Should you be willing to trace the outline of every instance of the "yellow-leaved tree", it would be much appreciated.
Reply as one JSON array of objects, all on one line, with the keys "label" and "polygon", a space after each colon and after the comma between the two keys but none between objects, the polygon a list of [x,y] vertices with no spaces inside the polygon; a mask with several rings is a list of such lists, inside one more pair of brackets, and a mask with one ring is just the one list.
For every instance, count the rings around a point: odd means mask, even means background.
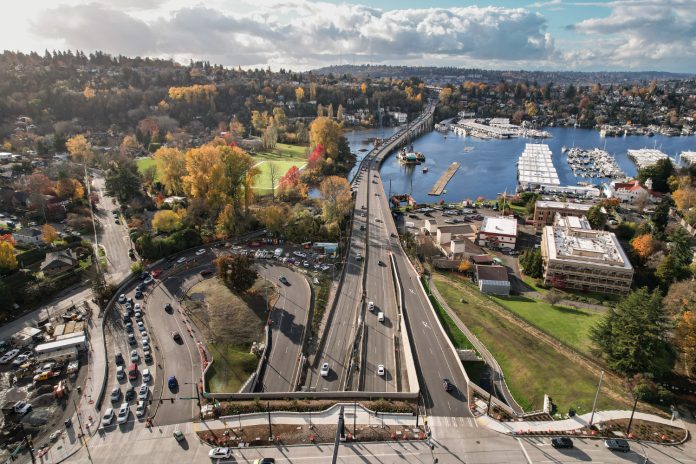
[{"label": "yellow-leaved tree", "polygon": [[45,244],[49,245],[59,238],[59,234],[55,228],[49,224],[42,225],[42,239]]},{"label": "yellow-leaved tree", "polygon": [[314,150],[319,144],[323,147],[327,157],[335,159],[338,155],[339,142],[343,134],[341,125],[331,119],[324,117],[317,117],[312,123],[310,127],[310,140],[311,150]]},{"label": "yellow-leaved tree", "polygon": [[80,134],[69,138],[66,143],[66,147],[73,161],[81,163],[89,163],[94,156],[91,145],[87,140],[84,135]]},{"label": "yellow-leaved tree", "polygon": [[12,270],[17,268],[17,261],[15,253],[15,249],[13,245],[8,241],[0,241],[0,269],[5,270]]},{"label": "yellow-leaved tree", "polygon": [[186,155],[182,152],[174,148],[170,148],[162,147],[155,152],[154,157],[160,177],[160,181],[164,186],[167,193],[171,195],[182,195],[184,192],[184,186],[183,177],[187,174],[186,163]]},{"label": "yellow-leaved tree", "polygon": [[152,227],[159,232],[169,233],[181,228],[182,222],[180,215],[171,210],[161,210],[156,212],[152,220]]},{"label": "yellow-leaved tree", "polygon": [[637,256],[644,260],[648,258],[655,250],[656,243],[651,234],[643,234],[635,237],[631,242],[632,249],[633,249]]}]

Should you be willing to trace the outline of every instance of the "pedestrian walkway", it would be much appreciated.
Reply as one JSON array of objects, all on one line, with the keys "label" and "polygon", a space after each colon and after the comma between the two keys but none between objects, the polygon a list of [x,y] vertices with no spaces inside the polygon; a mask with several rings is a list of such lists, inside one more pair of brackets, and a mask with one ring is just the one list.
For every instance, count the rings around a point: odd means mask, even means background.
[{"label": "pedestrian walkway", "polygon": [[[564,432],[581,429],[589,426],[591,413],[585,414],[562,420],[554,421],[532,421],[500,422],[488,416],[482,416],[478,418],[478,423],[498,432],[508,434],[513,434],[521,432]],[[593,423],[595,424],[611,420],[622,419],[629,419],[631,416],[631,410],[612,410],[608,411],[599,411],[594,413]],[[673,421],[669,419],[646,413],[636,412],[634,415],[634,420],[638,419],[646,421],[669,425],[685,429],[686,425],[680,418]]]}]

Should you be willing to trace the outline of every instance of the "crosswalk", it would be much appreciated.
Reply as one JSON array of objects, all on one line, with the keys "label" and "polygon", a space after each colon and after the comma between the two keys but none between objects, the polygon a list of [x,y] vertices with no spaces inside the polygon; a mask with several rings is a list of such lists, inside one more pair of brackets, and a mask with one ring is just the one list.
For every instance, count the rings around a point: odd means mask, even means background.
[{"label": "crosswalk", "polygon": [[437,438],[454,437],[467,433],[467,429],[477,428],[476,418],[468,417],[436,416],[430,416],[428,419],[428,427],[433,431],[433,436]]},{"label": "crosswalk", "polygon": [[185,423],[177,425],[154,426],[150,428],[145,427],[143,423],[130,421],[125,429],[113,425],[107,428],[103,436],[97,433],[90,438],[89,443],[89,447],[103,445],[112,446],[119,443],[132,442],[157,438],[164,436],[172,437],[175,429],[178,428],[184,435],[195,432],[193,423]]}]

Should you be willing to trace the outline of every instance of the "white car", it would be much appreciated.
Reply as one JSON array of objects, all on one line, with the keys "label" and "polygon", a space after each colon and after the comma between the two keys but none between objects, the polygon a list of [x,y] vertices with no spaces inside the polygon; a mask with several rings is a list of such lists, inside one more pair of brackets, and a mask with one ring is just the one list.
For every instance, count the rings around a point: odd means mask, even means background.
[{"label": "white car", "polygon": [[143,384],[140,388],[138,394],[138,399],[141,400],[146,400],[148,397],[149,393],[149,389],[147,385]]},{"label": "white car", "polygon": [[142,332],[146,330],[143,322],[141,321],[139,321],[137,322],[138,328],[139,329],[141,333]]},{"label": "white car", "polygon": [[112,402],[117,402],[121,397],[121,391],[119,387],[116,387],[112,389],[111,393],[110,398]]},{"label": "white car", "polygon": [[320,371],[320,375],[323,377],[329,376],[328,375],[330,370],[329,365],[328,363],[323,363],[323,364]]},{"label": "white car", "polygon": [[117,366],[116,373],[117,379],[121,380],[125,378],[125,373],[124,369],[122,365],[118,365],[120,366]]},{"label": "white car", "polygon": [[209,454],[209,458],[214,459],[226,459],[230,458],[231,454],[231,452],[230,448],[226,447],[219,447],[211,450],[210,450]]},{"label": "white car", "polygon": [[32,405],[23,401],[19,401],[14,404],[14,408],[15,412],[21,416],[22,416],[28,413],[32,410]]},{"label": "white car", "polygon": [[368,309],[369,311],[373,311],[375,307],[374,303],[373,301],[369,301],[368,304]]},{"label": "white car", "polygon": [[120,304],[126,303],[126,295],[124,294],[120,294],[118,298],[118,303],[122,303]]},{"label": "white car", "polygon": [[15,366],[19,366],[24,363],[30,358],[30,354],[26,353],[23,353],[16,357],[12,364]]},{"label": "white car", "polygon": [[136,408],[136,416],[138,417],[142,417],[145,415],[146,405],[145,401],[138,401]]},{"label": "white car", "polygon": [[110,425],[113,420],[114,416],[114,412],[113,408],[107,408],[101,422],[102,426],[106,426]]},{"label": "white car", "polygon": [[151,379],[151,374],[149,370],[147,368],[142,371],[142,379],[145,384],[149,383]]},{"label": "white car", "polygon": [[140,303],[136,303],[133,308],[135,312],[140,312],[142,309],[142,307]]},{"label": "white car", "polygon": [[125,402],[123,403],[122,403],[119,409],[117,419],[117,423],[120,424],[126,423],[128,418],[129,412],[129,404]]},{"label": "white car", "polygon": [[186,257],[179,257],[181,258],[177,259],[176,263],[181,264],[185,262],[186,261]]},{"label": "white car", "polygon": [[13,358],[19,354],[19,349],[14,349],[9,351],[4,355],[0,358],[0,362],[1,364],[5,364],[12,360]]},{"label": "white car", "polygon": [[377,368],[377,375],[380,376],[384,376],[385,374],[385,369],[384,365],[380,364]]},{"label": "white car", "polygon": [[204,249],[200,249],[198,250],[197,250],[195,254],[197,255],[195,256],[199,256],[205,254],[206,250]]},{"label": "white car", "polygon": [[139,355],[137,351],[135,349],[131,351],[130,358],[131,362],[139,362]]}]

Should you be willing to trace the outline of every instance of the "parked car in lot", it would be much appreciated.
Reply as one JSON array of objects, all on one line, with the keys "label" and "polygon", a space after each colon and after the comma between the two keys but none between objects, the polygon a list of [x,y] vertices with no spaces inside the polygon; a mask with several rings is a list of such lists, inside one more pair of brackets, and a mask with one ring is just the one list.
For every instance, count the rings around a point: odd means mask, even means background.
[{"label": "parked car in lot", "polygon": [[3,355],[0,359],[0,364],[5,364],[9,363],[12,359],[18,355],[20,351],[19,349],[12,349]]},{"label": "parked car in lot", "polygon": [[144,401],[138,401],[136,409],[136,416],[138,417],[142,417],[145,415],[146,407],[146,402]]},{"label": "parked car in lot", "polygon": [[139,360],[139,355],[137,351],[136,349],[132,350],[130,354],[130,358],[131,362],[137,363]]},{"label": "parked car in lot", "polygon": [[110,397],[110,398],[112,402],[116,402],[120,400],[121,396],[121,391],[119,387],[114,387],[111,392]]},{"label": "parked car in lot", "polygon": [[210,450],[209,454],[209,458],[214,459],[229,459],[231,455],[231,449],[227,447],[218,447],[211,450]]},{"label": "parked car in lot", "polygon": [[118,303],[124,304],[125,302],[126,304],[126,295],[124,294],[120,294],[118,298]]},{"label": "parked car in lot", "polygon": [[148,398],[149,394],[149,390],[148,385],[144,384],[140,386],[138,393],[138,399],[141,400],[145,400]]},{"label": "parked car in lot", "polygon": [[118,365],[116,371],[116,376],[118,380],[121,380],[125,378],[125,373],[124,368],[122,365]]},{"label": "parked car in lot", "polygon": [[117,423],[120,424],[126,423],[128,418],[129,412],[129,404],[125,402],[120,406],[117,418]]},{"label": "parked car in lot", "polygon": [[25,415],[31,411],[32,409],[32,405],[23,401],[19,401],[15,403],[13,407],[15,412],[21,416]]},{"label": "parked car in lot", "polygon": [[149,383],[152,377],[150,372],[147,368],[142,371],[142,379],[145,384]]},{"label": "parked car in lot", "polygon": [[135,392],[135,387],[131,385],[129,385],[125,392],[124,397],[125,401],[127,402],[135,398],[136,393]]},{"label": "parked car in lot", "polygon": [[101,423],[102,426],[107,426],[111,424],[114,418],[114,412],[113,408],[107,408],[103,416]]},{"label": "parked car in lot", "polygon": [[183,434],[178,427],[174,429],[173,436],[177,442],[180,442],[184,440],[185,438]]}]

